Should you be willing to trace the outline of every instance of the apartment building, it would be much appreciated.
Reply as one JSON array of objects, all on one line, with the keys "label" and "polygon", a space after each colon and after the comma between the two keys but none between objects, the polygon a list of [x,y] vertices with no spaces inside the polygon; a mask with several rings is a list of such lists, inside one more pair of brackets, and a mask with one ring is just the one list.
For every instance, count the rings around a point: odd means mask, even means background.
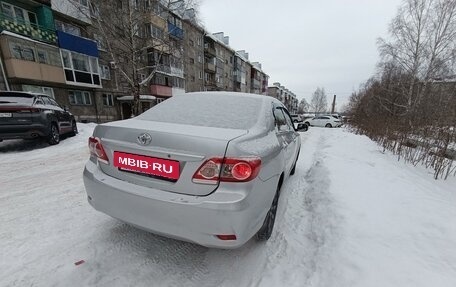
[{"label": "apartment building", "polygon": [[216,59],[215,63],[216,67],[216,72],[215,79],[218,90],[227,91],[233,91],[233,82],[232,77],[234,66],[234,55],[235,51],[229,46],[229,37],[225,36],[223,32],[219,32],[217,33],[213,33],[212,36],[215,40]]},{"label": "apartment building", "polygon": [[205,66],[204,61],[204,39],[205,31],[198,24],[194,22],[194,11],[190,9],[185,12],[183,23],[184,35],[183,49],[184,47],[184,64],[185,88],[186,92],[204,91],[205,82],[204,81]]},{"label": "apartment building", "polygon": [[[247,52],[233,50],[229,44],[229,37],[222,32],[213,34],[207,32],[194,21],[194,11],[188,10],[171,9],[165,3],[178,3],[160,0],[119,0],[108,6],[102,6],[100,1],[74,0],[0,0],[0,89],[36,92],[48,94],[72,112],[78,121],[103,122],[127,118],[133,116],[134,90],[139,94],[139,113],[174,95],[194,91],[234,91],[266,94],[268,76],[262,71],[260,63],[249,63]],[[131,11],[137,21],[134,25],[126,26],[121,23],[123,15],[120,11]],[[118,48],[127,46],[122,36],[132,34],[135,51]],[[136,55],[133,59],[129,56],[120,57],[115,54]],[[113,13],[119,17],[112,17]]]},{"label": "apartment building", "polygon": [[262,71],[262,67],[261,63],[257,62],[252,62],[251,79],[251,85],[250,89],[251,93],[266,95],[268,94],[268,84],[269,76],[265,73]]},{"label": "apartment building", "polygon": [[282,86],[279,82],[275,82],[272,86],[268,87],[268,95],[277,99],[281,101],[287,108],[290,112],[291,113],[297,113],[299,102],[295,94],[288,89],[284,86]]}]

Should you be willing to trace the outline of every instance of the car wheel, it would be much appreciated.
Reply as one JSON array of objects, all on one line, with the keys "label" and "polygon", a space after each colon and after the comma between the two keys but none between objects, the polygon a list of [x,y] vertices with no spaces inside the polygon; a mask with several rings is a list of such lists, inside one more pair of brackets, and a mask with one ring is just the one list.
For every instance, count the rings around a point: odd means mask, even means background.
[{"label": "car wheel", "polygon": [[309,128],[310,124],[309,122],[305,122],[305,126],[306,124]]},{"label": "car wheel", "polygon": [[60,136],[58,128],[56,124],[55,123],[51,123],[49,132],[47,140],[50,145],[55,145],[59,143],[60,141]]},{"label": "car wheel", "polygon": [[332,128],[332,125],[329,123],[328,122],[325,126],[325,127],[330,128]]},{"label": "car wheel", "polygon": [[70,137],[71,135],[71,137],[76,135],[78,132],[77,125],[75,121],[72,121],[72,130],[69,134]]},{"label": "car wheel", "polygon": [[267,214],[264,222],[262,226],[256,235],[256,239],[259,241],[265,241],[269,239],[271,237],[275,221],[277,211],[280,187],[278,187],[271,206]]}]

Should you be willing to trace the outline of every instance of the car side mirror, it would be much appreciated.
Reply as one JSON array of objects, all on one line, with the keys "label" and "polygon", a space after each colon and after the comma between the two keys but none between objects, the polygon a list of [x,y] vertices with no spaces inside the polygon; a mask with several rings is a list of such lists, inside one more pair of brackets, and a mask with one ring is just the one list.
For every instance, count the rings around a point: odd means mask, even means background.
[{"label": "car side mirror", "polygon": [[63,108],[65,112],[67,112],[69,108],[67,108],[69,107],[65,105]]},{"label": "car side mirror", "polygon": [[297,131],[307,131],[308,129],[308,125],[304,123],[299,123],[297,127]]}]

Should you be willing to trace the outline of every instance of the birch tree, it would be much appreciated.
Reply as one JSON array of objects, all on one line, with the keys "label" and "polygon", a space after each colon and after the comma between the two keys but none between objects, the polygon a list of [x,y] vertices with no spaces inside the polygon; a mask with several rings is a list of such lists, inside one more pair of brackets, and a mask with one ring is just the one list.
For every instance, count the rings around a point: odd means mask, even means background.
[{"label": "birch tree", "polygon": [[382,39],[378,40],[381,57],[380,67],[383,74],[393,74],[402,77],[400,94],[404,101],[394,103],[397,107],[402,108],[404,115],[412,113],[426,92],[428,84],[437,79],[441,79],[455,74],[456,38],[456,0],[405,0],[399,9],[397,15],[390,24],[389,31],[390,36],[389,40]]},{"label": "birch tree", "polygon": [[327,97],[324,88],[322,88],[318,87],[315,91],[312,96],[310,107],[313,112],[318,113],[322,113],[327,111],[328,104],[327,99]]},{"label": "birch tree", "polygon": [[298,108],[298,112],[299,114],[303,114],[307,112],[308,112],[309,108],[309,105],[307,101],[303,98],[300,102]]}]

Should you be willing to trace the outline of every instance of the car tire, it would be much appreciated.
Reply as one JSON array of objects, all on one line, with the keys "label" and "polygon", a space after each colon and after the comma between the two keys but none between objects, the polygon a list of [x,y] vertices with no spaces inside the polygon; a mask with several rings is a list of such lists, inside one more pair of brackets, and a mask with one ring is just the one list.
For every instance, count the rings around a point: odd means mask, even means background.
[{"label": "car tire", "polygon": [[328,122],[325,126],[325,127],[330,128],[332,128],[332,125],[329,123]]},{"label": "car tire", "polygon": [[47,137],[47,142],[51,145],[55,145],[59,143],[60,141],[60,136],[58,128],[56,124],[55,123],[51,123],[49,130],[49,133]]},{"label": "car tire", "polygon": [[306,124],[309,128],[310,124],[309,122],[305,122],[305,126]]},{"label": "car tire", "polygon": [[72,121],[72,130],[69,134],[70,138],[71,137],[75,136],[78,132],[76,121]]},{"label": "car tire", "polygon": [[270,238],[272,234],[276,216],[277,210],[280,191],[280,186],[278,186],[273,201],[262,226],[255,236],[257,241],[265,241],[269,239]]}]

